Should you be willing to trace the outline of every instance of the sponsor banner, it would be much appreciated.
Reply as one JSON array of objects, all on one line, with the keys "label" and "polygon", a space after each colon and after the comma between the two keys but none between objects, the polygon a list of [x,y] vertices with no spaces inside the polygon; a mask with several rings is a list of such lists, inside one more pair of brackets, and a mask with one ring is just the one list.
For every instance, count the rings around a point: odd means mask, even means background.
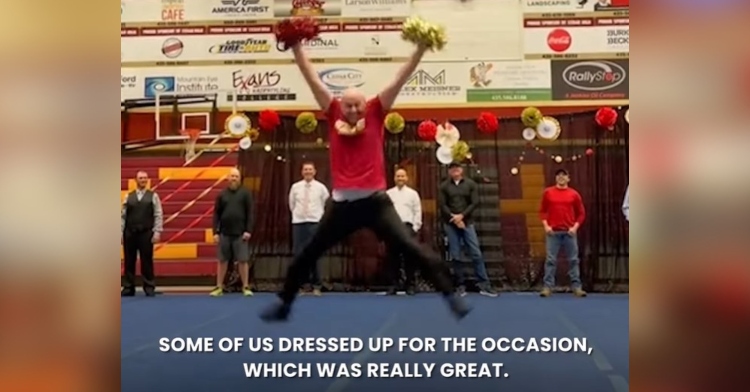
[{"label": "sponsor banner", "polygon": [[629,54],[629,25],[612,26],[570,27],[540,28],[524,28],[525,44],[525,58],[575,58],[580,55],[600,55],[604,57],[621,56]]},{"label": "sponsor banner", "polygon": [[364,72],[360,68],[350,67],[333,67],[331,68],[325,68],[318,72],[318,74],[321,80],[329,90],[336,96],[340,96],[343,91],[350,88],[363,89],[363,87],[366,83],[367,79]]},{"label": "sponsor banner", "polygon": [[274,16],[279,17],[302,16],[324,17],[341,16],[342,12],[342,0],[275,0],[273,6]]},{"label": "sponsor banner", "polygon": [[523,0],[523,11],[526,13],[576,13],[599,12],[629,10],[629,0]]},{"label": "sponsor banner", "polygon": [[[158,94],[169,93],[187,93],[204,94],[218,91],[220,87],[219,77],[203,73],[194,75],[148,76],[144,77],[144,84],[143,97],[148,98],[155,98]],[[199,75],[207,75],[205,76],[197,76]]]},{"label": "sponsor banner", "polygon": [[134,73],[127,72],[123,69],[121,72],[121,100],[141,98],[142,89],[139,83],[142,83],[142,78],[140,78]]},{"label": "sponsor banner", "polygon": [[552,80],[552,99],[557,100],[618,100],[629,99],[629,60],[553,60],[551,64]]},{"label": "sponsor banner", "polygon": [[412,12],[412,0],[343,0],[342,16],[355,18],[360,17],[368,18],[377,17],[409,17]]},{"label": "sponsor banner", "polygon": [[543,60],[537,61],[493,62],[472,63],[469,67],[464,67],[464,82],[467,86],[465,101],[478,103],[487,102],[529,101],[550,101],[552,97],[550,78],[550,62]]},{"label": "sponsor banner", "polygon": [[[216,66],[226,62],[256,60],[277,60],[289,63],[292,59],[291,52],[279,52],[270,26],[257,26],[229,27],[144,28],[140,31],[149,35],[130,38],[121,40],[122,63],[150,63],[155,66],[188,65],[192,62],[215,62]],[[399,31],[384,31],[371,33],[361,32],[356,33],[330,32],[324,33],[316,40],[305,43],[304,48],[312,58],[333,59],[344,59],[406,57],[412,53],[413,47],[401,40]],[[220,34],[238,29],[244,33],[237,34]],[[201,35],[207,29],[217,34]],[[192,32],[198,35],[188,35]]]},{"label": "sponsor banner", "polygon": [[[398,98],[397,102],[401,104],[420,104],[461,103],[465,102],[465,98],[466,90],[464,80],[464,66],[459,63],[423,63],[410,77],[402,89]],[[392,77],[398,69],[397,68],[387,76]],[[388,83],[385,79],[382,83]]]},{"label": "sponsor banner", "polygon": [[273,18],[273,10],[274,0],[121,0],[121,23],[131,24],[148,23],[162,23],[166,25],[179,25],[191,21],[234,20],[268,20]]}]

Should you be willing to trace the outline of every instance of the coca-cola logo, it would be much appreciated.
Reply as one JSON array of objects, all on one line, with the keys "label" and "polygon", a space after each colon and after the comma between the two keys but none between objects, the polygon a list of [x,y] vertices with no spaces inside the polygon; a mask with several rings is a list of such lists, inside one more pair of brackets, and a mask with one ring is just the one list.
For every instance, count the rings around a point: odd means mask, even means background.
[{"label": "coca-cola logo", "polygon": [[614,62],[608,61],[581,61],[568,66],[563,70],[562,75],[563,81],[569,86],[579,90],[588,91],[603,91],[613,89],[626,81],[627,77],[627,72],[623,67]]},{"label": "coca-cola logo", "polygon": [[548,34],[547,41],[548,46],[552,51],[560,53],[564,52],[570,48],[572,43],[572,38],[570,34],[566,30],[562,29],[555,29]]}]

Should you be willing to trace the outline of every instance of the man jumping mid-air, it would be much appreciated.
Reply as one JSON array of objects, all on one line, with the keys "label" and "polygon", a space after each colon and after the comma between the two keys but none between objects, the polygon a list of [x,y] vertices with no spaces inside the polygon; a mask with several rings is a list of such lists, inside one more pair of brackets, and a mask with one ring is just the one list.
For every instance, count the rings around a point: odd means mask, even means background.
[{"label": "man jumping mid-air", "polygon": [[287,319],[293,302],[301,285],[307,280],[309,271],[326,251],[351,233],[363,227],[369,228],[390,247],[400,249],[408,262],[417,263],[424,276],[431,280],[437,290],[442,293],[454,315],[460,320],[471,310],[463,299],[455,295],[448,267],[432,252],[420,246],[399,217],[389,196],[385,193],[386,183],[384,153],[384,118],[393,105],[407,79],[413,74],[427,49],[420,46],[396,75],[395,79],[376,96],[368,100],[359,90],[351,89],[344,92],[340,98],[335,98],[325,87],[299,43],[291,47],[295,60],[318,105],[325,111],[329,129],[330,155],[330,167],[333,183],[333,191],[317,230],[311,241],[294,259],[289,269],[283,290],[280,294],[281,302],[266,310],[261,316],[265,321],[282,321]]}]

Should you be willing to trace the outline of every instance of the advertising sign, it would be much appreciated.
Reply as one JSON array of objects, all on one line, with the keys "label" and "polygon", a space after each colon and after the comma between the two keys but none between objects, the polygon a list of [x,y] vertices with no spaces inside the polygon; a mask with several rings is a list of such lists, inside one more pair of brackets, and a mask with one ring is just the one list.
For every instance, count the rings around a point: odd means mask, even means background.
[{"label": "advertising sign", "polygon": [[539,61],[494,62],[482,62],[471,65],[466,72],[466,79],[469,86],[466,92],[466,101],[480,103],[484,102],[533,101],[549,101],[552,97],[550,81],[550,61]]},{"label": "advertising sign", "polygon": [[528,27],[524,29],[525,39],[524,43],[525,59],[553,59],[590,58],[598,59],[607,58],[629,58],[629,25],[620,25],[618,26],[564,27],[538,27],[534,28]]},{"label": "advertising sign", "polygon": [[552,99],[557,100],[618,100],[629,99],[629,60],[556,60],[551,62],[552,82]]},{"label": "advertising sign", "polygon": [[523,9],[525,13],[575,13],[598,12],[607,12],[629,10],[629,0],[523,0]]}]

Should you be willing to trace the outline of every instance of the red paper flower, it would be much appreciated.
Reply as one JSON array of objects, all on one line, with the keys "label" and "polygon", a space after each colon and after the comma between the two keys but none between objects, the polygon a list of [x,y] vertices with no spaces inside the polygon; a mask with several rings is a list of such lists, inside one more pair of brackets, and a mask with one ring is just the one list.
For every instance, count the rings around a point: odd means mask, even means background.
[{"label": "red paper flower", "polygon": [[477,119],[477,127],[480,132],[486,134],[491,134],[497,132],[499,128],[499,125],[497,117],[491,113],[487,112],[482,112]]},{"label": "red paper flower", "polygon": [[598,125],[609,130],[613,130],[618,117],[618,114],[616,110],[610,107],[605,107],[598,110],[595,117],[595,120]]},{"label": "red paper flower", "polygon": [[260,111],[258,118],[258,125],[261,130],[266,131],[273,131],[276,127],[280,125],[280,118],[277,112],[272,110],[267,110]]},{"label": "red paper flower", "polygon": [[301,42],[312,40],[318,36],[320,32],[318,23],[315,19],[308,17],[302,17],[300,18],[284,19],[276,24],[274,31],[277,43],[277,48],[281,51],[286,51],[290,49],[295,45]]},{"label": "red paper flower", "polygon": [[428,141],[434,141],[437,133],[437,126],[434,122],[429,120],[425,120],[419,124],[417,131],[418,136],[421,140]]}]

